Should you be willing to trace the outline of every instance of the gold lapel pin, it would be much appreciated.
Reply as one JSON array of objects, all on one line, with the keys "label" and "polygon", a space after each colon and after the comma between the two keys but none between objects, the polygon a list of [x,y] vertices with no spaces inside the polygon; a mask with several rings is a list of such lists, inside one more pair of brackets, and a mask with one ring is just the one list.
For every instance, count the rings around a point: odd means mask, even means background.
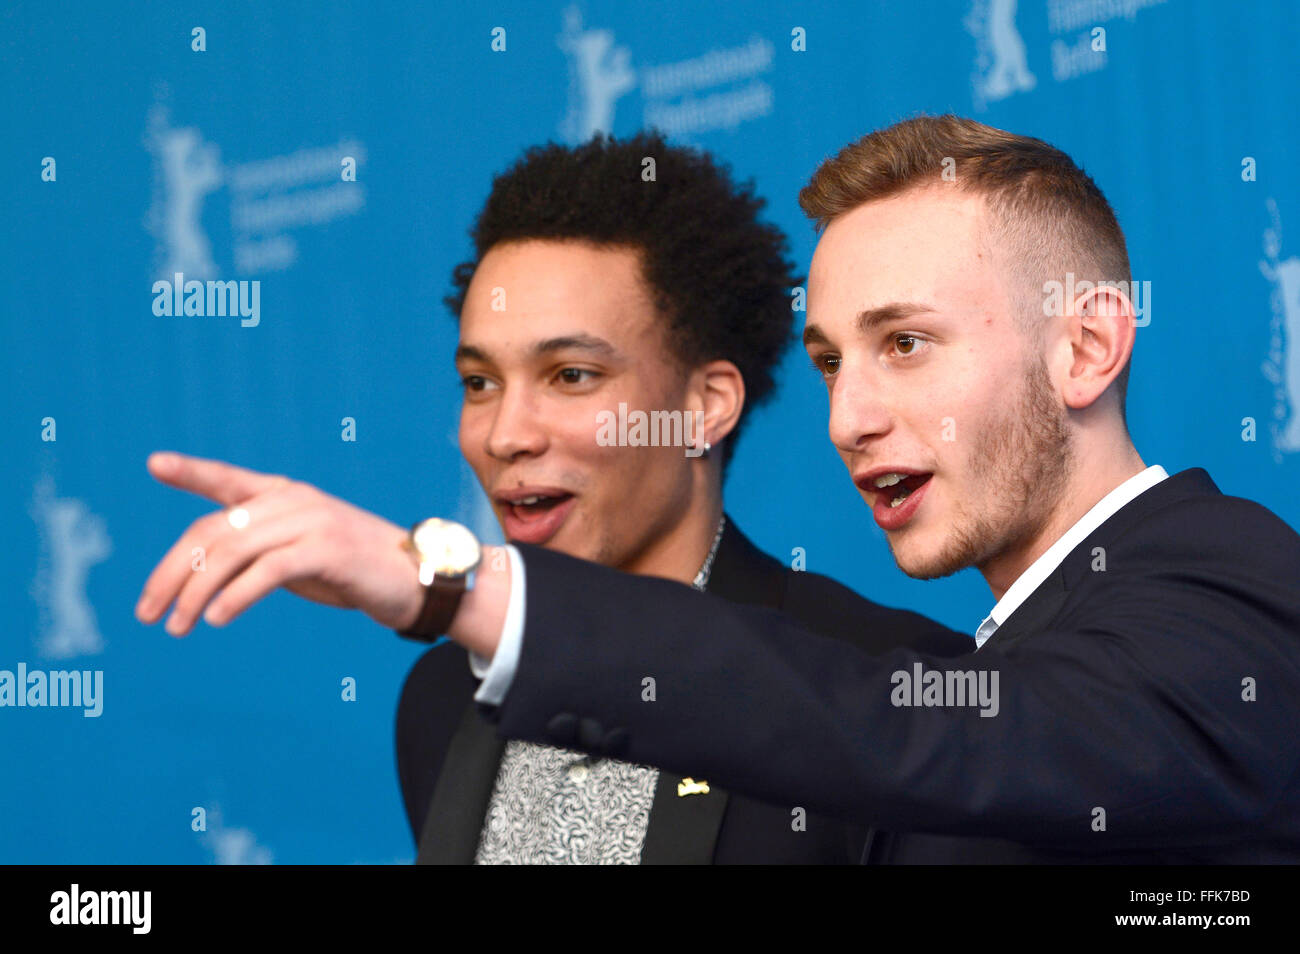
[{"label": "gold lapel pin", "polygon": [[687,777],[678,784],[677,791],[678,797],[683,797],[695,794],[708,794],[710,790],[707,781],[702,781],[696,782],[693,778]]}]

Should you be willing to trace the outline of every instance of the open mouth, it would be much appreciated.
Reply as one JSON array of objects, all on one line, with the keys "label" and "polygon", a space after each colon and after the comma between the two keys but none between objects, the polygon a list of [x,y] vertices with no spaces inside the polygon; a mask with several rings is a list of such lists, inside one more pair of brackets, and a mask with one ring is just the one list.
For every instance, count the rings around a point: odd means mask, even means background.
[{"label": "open mouth", "polygon": [[539,518],[572,498],[572,494],[558,494],[550,495],[534,494],[512,501],[505,501],[512,515],[517,519],[526,521]]},{"label": "open mouth", "polygon": [[877,477],[873,483],[875,489],[887,502],[887,506],[892,509],[899,507],[906,501],[909,496],[920,488],[931,479],[933,473],[912,474],[888,473]]},{"label": "open mouth", "polygon": [[495,496],[504,530],[508,539],[524,543],[545,544],[558,532],[576,503],[575,495],[559,488],[534,486],[516,489]]}]

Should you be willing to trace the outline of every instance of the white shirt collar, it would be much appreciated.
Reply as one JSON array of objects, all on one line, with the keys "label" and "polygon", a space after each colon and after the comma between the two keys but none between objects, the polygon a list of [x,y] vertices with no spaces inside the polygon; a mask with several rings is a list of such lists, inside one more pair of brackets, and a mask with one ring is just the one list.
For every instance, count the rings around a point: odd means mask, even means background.
[{"label": "white shirt collar", "polygon": [[1057,568],[1069,553],[1090,534],[1124,506],[1168,476],[1163,467],[1156,465],[1147,468],[1124,482],[1108,493],[1017,578],[981,624],[975,635],[977,650]]}]

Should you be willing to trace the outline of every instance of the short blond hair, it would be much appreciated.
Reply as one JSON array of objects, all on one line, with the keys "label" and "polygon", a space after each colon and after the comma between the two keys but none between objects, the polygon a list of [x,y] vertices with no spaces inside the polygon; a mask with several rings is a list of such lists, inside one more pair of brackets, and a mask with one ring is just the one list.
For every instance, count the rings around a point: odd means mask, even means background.
[{"label": "short blond hair", "polygon": [[[1008,270],[1020,279],[1013,293],[1024,328],[1041,328],[1045,281],[1062,281],[1069,271],[1079,280],[1119,282],[1130,288],[1131,274],[1125,239],[1112,208],[1093,180],[1066,154],[1040,139],[1018,135],[963,117],[947,114],[939,116],[920,115],[868,134],[822,163],[798,197],[801,207],[821,231],[832,219],[865,203],[924,187],[952,185],[966,192],[983,196],[991,218],[991,239],[1009,256]],[[1128,375],[1127,364],[1117,379],[1122,410]]]}]

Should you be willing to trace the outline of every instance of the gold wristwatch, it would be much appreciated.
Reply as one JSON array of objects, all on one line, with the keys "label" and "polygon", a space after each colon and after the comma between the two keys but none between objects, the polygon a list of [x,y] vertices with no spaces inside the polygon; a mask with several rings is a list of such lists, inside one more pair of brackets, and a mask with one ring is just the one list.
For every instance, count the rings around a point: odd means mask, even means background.
[{"label": "gold wristwatch", "polygon": [[415,524],[402,544],[417,564],[420,582],[425,588],[425,597],[420,614],[410,629],[398,633],[403,637],[429,642],[434,641],[448,629],[455,615],[462,596],[469,586],[470,576],[481,561],[482,551],[478,540],[469,529],[458,523],[438,518],[429,518]]}]

